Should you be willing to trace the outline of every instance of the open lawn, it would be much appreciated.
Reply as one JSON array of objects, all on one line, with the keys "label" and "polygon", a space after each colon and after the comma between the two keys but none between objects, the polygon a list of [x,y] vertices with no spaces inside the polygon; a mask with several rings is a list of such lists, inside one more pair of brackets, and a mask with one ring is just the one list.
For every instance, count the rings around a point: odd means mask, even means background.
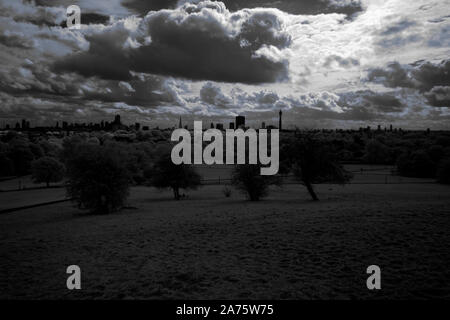
[{"label": "open lawn", "polygon": [[[304,189],[298,185],[288,185],[281,189],[275,187],[268,198],[258,203],[247,202],[241,193],[234,191],[231,198],[225,198],[221,191],[224,186],[208,186],[190,193],[188,199],[177,202],[171,199],[171,192],[141,187],[133,188],[128,207],[120,212],[106,216],[88,215],[65,203],[31,209],[0,215],[0,298],[48,298],[81,299],[89,298],[202,299],[272,299],[361,298],[366,299],[389,298],[450,298],[450,233],[450,187],[434,184],[380,185],[317,186],[321,202],[312,202]],[[80,265],[82,272],[82,291],[66,290],[66,267],[73,264]],[[382,290],[374,292],[366,288],[366,268],[373,264],[380,265],[382,272]]]}]

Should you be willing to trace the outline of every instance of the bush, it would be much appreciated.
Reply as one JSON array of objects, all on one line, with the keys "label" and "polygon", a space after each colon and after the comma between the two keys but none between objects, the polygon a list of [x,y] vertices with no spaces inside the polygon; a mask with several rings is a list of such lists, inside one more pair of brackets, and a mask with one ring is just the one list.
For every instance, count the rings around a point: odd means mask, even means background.
[{"label": "bush", "polygon": [[231,197],[232,191],[230,187],[226,186],[222,189],[222,191],[223,193],[226,198],[227,198]]},{"label": "bush", "polygon": [[50,157],[43,157],[34,161],[32,164],[32,177],[35,183],[45,183],[48,188],[51,182],[57,182],[61,181],[64,177],[65,169],[64,165],[54,158]]},{"label": "bush", "polygon": [[67,160],[68,185],[67,190],[69,196],[73,197],[79,208],[83,209],[87,209],[94,213],[106,214],[120,209],[124,204],[129,194],[130,176],[126,166],[127,160],[127,155],[114,145],[100,146],[89,144],[81,144],[76,146],[72,146],[74,152]]},{"label": "bush", "polygon": [[268,189],[270,185],[279,185],[280,183],[279,178],[272,176],[263,176],[260,171],[261,167],[260,165],[255,165],[248,164],[244,165],[236,165],[232,175],[232,181],[233,185],[235,185],[237,189],[244,191],[247,195],[249,200],[254,201],[258,201],[268,195]]},{"label": "bush", "polygon": [[439,183],[446,184],[450,184],[450,159],[445,159],[441,161],[438,167],[437,174],[437,180]]}]

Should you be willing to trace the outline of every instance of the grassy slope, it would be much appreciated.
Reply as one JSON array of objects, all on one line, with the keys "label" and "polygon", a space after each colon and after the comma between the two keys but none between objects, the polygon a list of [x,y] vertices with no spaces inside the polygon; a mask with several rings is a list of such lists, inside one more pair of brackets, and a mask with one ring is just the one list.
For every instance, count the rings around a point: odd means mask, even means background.
[{"label": "grassy slope", "polygon": [[[423,185],[354,185],[343,187],[322,185],[318,189],[322,202],[312,203],[301,186],[287,186],[283,189],[275,189],[267,200],[257,203],[246,202],[241,194],[235,191],[230,200],[223,197],[220,186],[211,186],[190,193],[188,199],[180,202],[170,201],[171,193],[145,188],[134,188],[129,204],[133,207],[109,216],[87,216],[65,203],[0,215],[0,298],[191,298],[281,298],[285,299],[312,298],[401,298],[450,297],[449,270],[450,210],[449,187],[429,184]],[[65,268],[71,264],[79,264],[82,270],[82,292],[71,292],[65,289]],[[382,291],[372,293],[366,289],[366,267],[373,263],[382,268]]]}]

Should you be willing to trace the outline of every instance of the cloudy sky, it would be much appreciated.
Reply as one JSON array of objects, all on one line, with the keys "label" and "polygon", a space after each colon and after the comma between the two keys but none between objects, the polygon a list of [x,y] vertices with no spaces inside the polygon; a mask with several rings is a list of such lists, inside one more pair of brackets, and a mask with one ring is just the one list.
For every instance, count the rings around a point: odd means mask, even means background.
[{"label": "cloudy sky", "polygon": [[[0,124],[26,118],[36,125],[53,124],[57,121],[87,122],[111,119],[118,112],[128,124],[137,121],[151,126],[170,127],[177,124],[180,115],[185,122],[199,120],[228,123],[238,114],[246,115],[249,122],[257,126],[262,122],[275,123],[279,109],[284,111],[284,124],[304,128],[357,128],[361,126],[393,125],[413,129],[450,129],[450,1],[372,0],[230,0],[216,1],[181,0],[0,0]],[[81,30],[69,30],[66,26],[66,7],[76,3],[81,9]]]}]

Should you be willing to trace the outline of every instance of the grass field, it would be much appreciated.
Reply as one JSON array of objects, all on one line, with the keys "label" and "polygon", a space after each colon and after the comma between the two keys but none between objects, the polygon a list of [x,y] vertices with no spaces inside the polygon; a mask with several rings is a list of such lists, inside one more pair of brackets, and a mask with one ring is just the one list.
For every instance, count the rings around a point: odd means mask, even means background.
[{"label": "grass field", "polygon": [[[247,202],[240,192],[234,191],[231,198],[224,198],[221,186],[209,186],[189,193],[189,198],[179,202],[171,200],[171,192],[141,187],[133,188],[127,209],[107,216],[87,215],[67,203],[36,208],[0,215],[0,298],[129,299],[209,299],[218,298],[273,299],[360,298],[367,299],[390,298],[450,298],[449,270],[450,187],[434,184],[317,186],[321,202],[312,202],[304,189],[298,185],[288,185],[281,189],[275,188],[267,199],[258,203]],[[82,291],[66,290],[66,267],[73,264],[80,265],[82,272]],[[380,265],[382,272],[382,290],[369,292],[366,287],[366,268],[373,264]]]}]

